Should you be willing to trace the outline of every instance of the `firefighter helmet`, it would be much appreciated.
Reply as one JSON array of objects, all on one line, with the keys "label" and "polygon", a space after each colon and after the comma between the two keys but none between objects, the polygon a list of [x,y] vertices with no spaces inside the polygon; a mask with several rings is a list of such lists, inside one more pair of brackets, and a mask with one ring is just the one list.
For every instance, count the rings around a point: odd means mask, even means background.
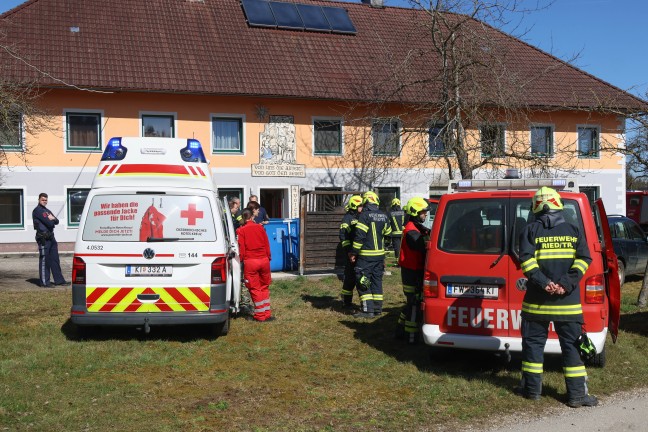
[{"label": "firefighter helmet", "polygon": [[399,206],[401,205],[401,201],[397,198],[393,198],[395,199],[392,199],[391,204],[392,208],[394,206]]},{"label": "firefighter helmet", "polygon": [[411,216],[417,216],[421,212],[425,211],[429,211],[430,206],[428,201],[421,197],[414,197],[408,201],[405,207],[407,214]]},{"label": "firefighter helmet", "polygon": [[346,211],[351,210],[355,211],[358,207],[362,205],[363,200],[361,196],[359,195],[352,195],[349,200],[349,201],[346,206]]},{"label": "firefighter helmet", "polygon": [[591,362],[595,357],[597,353],[596,347],[588,336],[584,331],[577,340],[577,345],[578,351],[581,357],[584,362]]},{"label": "firefighter helmet", "polygon": [[364,193],[363,198],[363,204],[367,203],[367,202],[379,205],[380,201],[378,196],[375,192],[371,191],[368,191]]},{"label": "firefighter helmet", "polygon": [[559,195],[554,189],[544,186],[538,190],[535,194],[533,198],[532,206],[532,210],[534,214],[542,213],[542,212],[554,210],[563,210],[563,205],[561,199]]}]

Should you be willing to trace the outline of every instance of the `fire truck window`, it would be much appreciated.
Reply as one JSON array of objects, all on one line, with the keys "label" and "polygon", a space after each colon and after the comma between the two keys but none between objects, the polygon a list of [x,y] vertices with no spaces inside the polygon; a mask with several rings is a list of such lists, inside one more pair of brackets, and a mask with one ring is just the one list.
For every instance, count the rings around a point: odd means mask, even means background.
[{"label": "fire truck window", "polygon": [[500,253],[503,242],[503,204],[493,200],[461,200],[449,204],[443,217],[444,220],[439,241],[439,247],[443,250],[460,253]]}]

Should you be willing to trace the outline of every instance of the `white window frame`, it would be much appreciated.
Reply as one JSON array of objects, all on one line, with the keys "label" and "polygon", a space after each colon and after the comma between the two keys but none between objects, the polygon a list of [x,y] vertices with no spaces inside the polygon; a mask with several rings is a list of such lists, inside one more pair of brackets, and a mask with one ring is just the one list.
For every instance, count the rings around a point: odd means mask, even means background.
[{"label": "white window frame", "polygon": [[[344,122],[342,117],[313,116],[311,119],[312,132],[311,136],[312,148],[312,156],[326,156],[339,157],[344,155],[344,150],[345,146],[344,139]],[[340,125],[340,149],[339,153],[322,153],[316,151],[315,142],[315,121],[338,121]]]},{"label": "white window frame", "polygon": [[174,136],[169,138],[176,138],[179,136],[177,116],[177,112],[167,112],[145,111],[140,111],[138,121],[139,119],[139,136],[144,138],[143,129],[143,116],[173,117],[173,128]]},{"label": "white window frame", "polygon": [[[601,125],[583,124],[576,124],[576,153],[578,159],[601,159]],[[597,156],[588,156],[581,154],[579,138],[579,128],[588,129],[596,129],[598,141],[597,146]]]},{"label": "white window frame", "polygon": [[20,192],[20,199],[21,201],[20,206],[21,220],[19,224],[0,224],[0,231],[19,230],[25,230],[25,220],[26,216],[25,205],[25,187],[15,186],[17,187],[6,187],[0,188],[0,191],[15,191]]},{"label": "white window frame", "polygon": [[[529,151],[531,155],[540,158],[554,158],[555,154],[555,124],[537,123],[531,123],[529,127]],[[534,153],[532,145],[532,128],[550,128],[551,146],[551,152],[547,154],[541,153]]]},{"label": "white window frame", "polygon": [[0,141],[0,151],[9,153],[10,152],[20,152],[24,151],[25,147],[25,132],[24,119],[24,115],[21,111],[19,114],[19,122],[18,129],[19,137],[18,135],[19,142],[18,146],[4,145]]},{"label": "white window frame", "polygon": [[[402,148],[401,136],[402,126],[402,121],[397,118],[372,118],[371,123],[370,129],[370,133],[372,148],[372,156],[377,157],[399,157],[400,159]],[[375,145],[374,140],[373,130],[376,123],[388,123],[396,123],[398,140],[397,146],[397,150],[395,154],[376,153],[376,149]]]},{"label": "white window frame", "polygon": [[[241,156],[245,155],[247,151],[246,138],[246,115],[242,114],[228,113],[210,113],[209,127],[210,131],[210,150],[211,154],[237,156]],[[216,118],[231,119],[237,119],[241,121],[241,149],[236,151],[232,150],[221,150],[215,149],[213,123]]]},{"label": "white window frame", "polygon": [[[486,157],[493,158],[498,158],[503,157],[506,152],[507,144],[507,124],[500,122],[485,122],[480,124],[479,125],[479,134],[480,154],[482,158]],[[483,126],[484,128],[490,126],[497,126],[503,128],[502,135],[503,133],[503,146],[501,150],[502,154],[501,155],[484,153],[483,143],[484,143],[482,131]]]},{"label": "white window frame", "polygon": [[[63,117],[62,121],[64,134],[63,135],[63,145],[64,153],[102,153],[104,148],[103,141],[103,126],[105,118],[104,110],[100,109],[83,109],[65,108],[63,111]],[[70,140],[68,126],[68,114],[90,114],[99,115],[98,134],[98,147],[93,149],[75,148],[71,148],[69,145]]]}]

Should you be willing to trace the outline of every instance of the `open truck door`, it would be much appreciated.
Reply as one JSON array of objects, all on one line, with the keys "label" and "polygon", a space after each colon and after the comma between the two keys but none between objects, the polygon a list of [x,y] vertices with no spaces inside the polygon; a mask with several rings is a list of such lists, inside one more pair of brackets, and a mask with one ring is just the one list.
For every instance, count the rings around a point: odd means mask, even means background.
[{"label": "open truck door", "polygon": [[602,199],[596,199],[593,210],[599,236],[599,240],[602,248],[603,260],[605,267],[605,272],[607,296],[609,305],[609,316],[608,327],[612,337],[613,342],[616,342],[618,334],[620,318],[620,283],[618,275],[618,261],[615,253],[609,228],[607,216]]},{"label": "open truck door", "polygon": [[233,222],[226,196],[223,200],[223,218],[228,231],[226,233],[228,245],[228,278],[227,282],[229,292],[231,296],[231,302],[232,312],[236,314],[240,311],[241,277],[241,269],[239,249]]}]

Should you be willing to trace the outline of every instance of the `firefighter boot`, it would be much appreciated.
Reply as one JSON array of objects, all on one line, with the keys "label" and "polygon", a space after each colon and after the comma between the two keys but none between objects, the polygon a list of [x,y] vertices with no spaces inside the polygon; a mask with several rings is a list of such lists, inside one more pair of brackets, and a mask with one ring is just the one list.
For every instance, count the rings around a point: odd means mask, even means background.
[{"label": "firefighter boot", "polygon": [[598,400],[595,396],[587,394],[587,395],[577,398],[573,398],[575,399],[570,398],[567,403],[568,407],[577,408],[584,406],[589,407],[598,406]]}]

